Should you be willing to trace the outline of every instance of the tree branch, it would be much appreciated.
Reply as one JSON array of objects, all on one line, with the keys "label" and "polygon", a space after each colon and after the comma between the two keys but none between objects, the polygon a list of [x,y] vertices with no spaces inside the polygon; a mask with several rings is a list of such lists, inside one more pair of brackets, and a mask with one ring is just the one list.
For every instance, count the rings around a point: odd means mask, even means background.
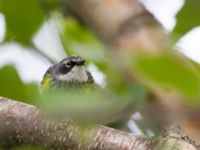
[{"label": "tree branch", "polygon": [[38,54],[44,58],[49,62],[52,64],[58,63],[56,61],[50,57],[36,46],[37,45],[33,44],[32,43],[31,48],[33,48],[34,51]]},{"label": "tree branch", "polygon": [[64,9],[64,11],[70,11],[73,15],[77,17],[81,20],[93,30],[102,40],[108,46],[115,50],[120,49],[124,49],[122,50],[128,49],[141,50],[141,48],[149,50],[157,50],[164,47],[168,45],[169,40],[165,34],[163,34],[161,25],[157,22],[154,18],[143,6],[138,0],[83,0],[63,0],[62,6]]},{"label": "tree branch", "polygon": [[82,125],[75,122],[69,119],[61,121],[56,120],[48,117],[43,114],[40,110],[33,106],[1,97],[0,100],[0,146],[8,148],[8,147],[15,146],[22,144],[31,144],[36,145],[47,148],[63,150],[69,149],[74,150],[117,150],[138,149],[149,150],[157,148],[162,148],[170,146],[177,146],[184,150],[185,149],[195,150],[196,146],[179,136],[169,136],[159,140],[145,139],[126,132],[124,132],[99,125]]}]

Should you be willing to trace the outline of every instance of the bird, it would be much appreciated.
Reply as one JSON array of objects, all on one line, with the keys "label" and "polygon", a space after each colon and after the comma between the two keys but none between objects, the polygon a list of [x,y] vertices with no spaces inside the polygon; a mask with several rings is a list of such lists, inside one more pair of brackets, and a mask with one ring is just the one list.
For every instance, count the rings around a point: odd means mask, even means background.
[{"label": "bird", "polygon": [[92,74],[86,69],[85,64],[85,60],[78,56],[69,56],[60,61],[60,62],[49,67],[44,75],[41,83],[41,87],[43,91],[46,91],[50,89],[76,89],[82,89],[86,87],[94,87],[95,83]]},{"label": "bird", "polygon": [[[108,112],[107,116],[104,110],[104,115],[99,121],[99,117],[102,113],[98,110],[103,107],[99,105],[104,103],[107,108],[107,99],[99,99],[98,98],[99,94],[103,94],[108,96],[108,92],[96,85],[92,75],[85,67],[85,60],[78,56],[70,56],[65,58],[56,64],[54,64],[48,68],[43,77],[41,84],[42,91],[47,91],[47,93],[44,93],[44,96],[50,94],[51,98],[48,98],[48,101],[45,96],[43,103],[42,104],[46,107],[44,108],[49,108],[51,115],[57,118],[61,118],[66,116],[67,113],[70,117],[83,120],[91,120],[95,122],[101,122],[105,124],[104,119],[111,116]],[[114,115],[110,121],[106,121],[106,125],[113,127],[117,127],[121,126],[122,122],[119,122],[114,119]],[[84,101],[87,96],[87,100],[91,97],[95,105],[91,105],[91,101]],[[85,102],[81,109],[80,107],[75,107],[77,103],[83,104],[82,100]],[[61,94],[61,99],[60,97],[55,101],[54,96],[59,96]],[[97,117],[91,116],[94,114],[98,114]],[[74,94],[76,99],[76,100],[73,99]],[[52,90],[56,90],[56,94]],[[61,93],[57,89],[61,89]],[[88,114],[92,115],[88,117]],[[73,100],[71,102],[71,97]],[[100,104],[99,100],[102,102]],[[62,93],[63,91],[64,89],[64,93]],[[118,119],[118,115],[116,118]],[[121,114],[121,109],[120,112]]]}]

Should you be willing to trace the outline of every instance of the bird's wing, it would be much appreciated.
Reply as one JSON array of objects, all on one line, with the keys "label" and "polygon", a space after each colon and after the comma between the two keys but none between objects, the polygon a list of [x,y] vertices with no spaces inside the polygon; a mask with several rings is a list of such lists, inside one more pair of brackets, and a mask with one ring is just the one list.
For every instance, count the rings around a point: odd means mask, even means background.
[{"label": "bird's wing", "polygon": [[92,75],[88,70],[87,72],[88,79],[87,82],[89,84],[94,84],[94,80]]},{"label": "bird's wing", "polygon": [[43,79],[41,83],[41,86],[43,90],[47,90],[51,85],[52,79],[53,81],[53,71],[55,67],[55,65],[54,65],[50,67],[49,67],[45,74],[44,73]]}]

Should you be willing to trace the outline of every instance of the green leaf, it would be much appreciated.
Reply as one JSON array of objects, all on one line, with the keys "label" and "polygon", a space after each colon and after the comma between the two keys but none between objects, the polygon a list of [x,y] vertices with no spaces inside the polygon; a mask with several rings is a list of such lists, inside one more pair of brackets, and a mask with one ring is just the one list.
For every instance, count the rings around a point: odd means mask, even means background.
[{"label": "green leaf", "polygon": [[48,13],[53,10],[57,10],[55,9],[58,8],[60,5],[60,0],[41,0],[43,1],[40,0],[39,2],[41,5],[43,9],[46,13]]},{"label": "green leaf", "polygon": [[66,92],[66,90],[53,90],[47,91],[43,93],[42,97],[40,97],[40,108],[42,108],[48,112],[58,116],[63,117],[62,115],[81,121],[89,121],[101,123],[106,123],[111,122],[120,118],[130,110],[132,113],[132,106],[135,104],[144,100],[146,96],[146,92],[144,88],[140,85],[136,85],[131,87],[129,91],[127,89],[126,93],[121,94],[114,92],[109,89],[102,89],[98,88],[86,90],[81,91],[77,92],[77,90],[73,90]]},{"label": "green leaf", "polygon": [[77,20],[70,18],[71,19],[67,19],[64,23],[64,27],[67,38],[72,41],[75,42],[75,41],[81,43],[92,43],[97,42],[97,39],[92,34],[89,30],[85,29],[87,28],[85,27],[78,22]]},{"label": "green leaf", "polygon": [[0,70],[0,83],[1,81],[0,88],[0,96],[6,97],[9,98],[18,100],[29,103],[34,103],[34,101],[39,94],[38,87],[36,84],[24,84],[21,80],[17,72],[14,67],[10,66],[6,66],[1,69]]},{"label": "green leaf", "polygon": [[183,7],[178,13],[176,17],[177,19],[177,23],[175,27],[174,32],[177,33],[181,36],[188,32],[189,31],[193,28],[200,25],[200,16],[199,18],[200,10],[200,0],[186,0],[184,5]]},{"label": "green leaf", "polygon": [[30,43],[32,38],[35,33],[39,28],[43,22],[44,20],[45,14],[39,4],[37,0],[0,0],[0,12],[4,13],[6,24],[6,34],[5,41],[15,40],[16,41],[25,45],[31,44]]},{"label": "green leaf", "polygon": [[169,54],[160,54],[162,55],[152,56],[147,56],[139,57],[136,62],[136,68],[139,73],[141,73],[140,76],[144,76],[144,78],[148,79],[151,83],[152,84],[171,89],[172,88],[180,92],[185,96],[190,97],[195,97],[199,96],[200,92],[200,78],[199,74],[193,67],[193,66],[184,60]]},{"label": "green leaf", "polygon": [[13,149],[16,150],[44,150],[44,148],[39,147],[31,145],[27,146],[28,145],[22,145],[24,146],[19,146]]},{"label": "green leaf", "polygon": [[84,58],[88,61],[92,61],[94,63],[98,66],[103,67],[103,64],[104,66],[106,60],[107,50],[102,46],[98,40],[93,34],[92,32],[88,30],[85,26],[81,25],[77,20],[73,19],[68,19],[64,21],[63,30],[64,30],[61,34],[61,39],[65,48],[67,54],[70,55],[78,55]]}]

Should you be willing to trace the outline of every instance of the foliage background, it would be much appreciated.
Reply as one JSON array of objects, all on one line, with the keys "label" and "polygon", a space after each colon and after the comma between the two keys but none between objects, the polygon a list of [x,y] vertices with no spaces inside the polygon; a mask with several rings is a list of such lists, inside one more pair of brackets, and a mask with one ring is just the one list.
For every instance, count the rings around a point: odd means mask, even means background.
[{"label": "foliage background", "polygon": [[[56,62],[68,55],[79,55],[86,59],[88,68],[93,74],[98,84],[105,88],[108,92],[109,96],[116,97],[117,105],[116,114],[112,113],[112,117],[118,115],[126,106],[130,101],[138,102],[144,105],[148,91],[142,84],[130,85],[123,75],[109,58],[113,56],[109,50],[105,48],[94,34],[86,27],[72,17],[65,18],[62,14],[61,8],[58,6],[59,0],[46,0],[42,1],[32,0],[20,0],[16,1],[10,0],[0,0],[0,8],[1,16],[0,27],[2,27],[0,38],[2,38],[0,48],[0,62],[1,66],[0,73],[0,95],[11,98],[34,104],[38,104],[38,99],[40,99],[39,82],[42,78],[43,74],[50,65],[52,61]],[[166,88],[171,90],[181,96],[183,101],[189,105],[199,104],[200,86],[199,65],[191,60],[184,58],[188,61],[184,61],[175,55],[164,52],[156,57],[143,54],[145,55],[136,57],[134,62],[130,62],[130,67],[134,76],[140,76],[141,80],[148,83],[152,89],[161,89]],[[199,48],[199,42],[196,42],[199,36],[194,34],[200,32],[198,27],[200,23],[199,12],[200,1],[196,0],[187,0],[183,1],[179,0],[171,2],[171,6],[176,6],[176,8],[170,7],[172,15],[176,15],[176,25],[172,18],[171,25],[166,23],[170,20],[167,16],[164,22],[165,15],[161,15],[166,5],[162,4],[170,2],[166,0],[161,2],[155,0],[151,3],[148,1],[143,0],[144,5],[153,12],[156,17],[163,23],[165,30],[173,37],[174,47],[180,47],[177,49],[196,61],[200,63],[200,59],[195,50]],[[113,107],[110,103],[103,101],[100,105],[106,109],[106,119],[110,118],[109,109]],[[96,99],[96,104],[91,106],[97,108],[99,105],[99,99],[103,98],[97,94],[90,99]],[[195,68],[192,67],[187,63],[191,61]],[[198,45],[194,47],[195,44],[188,44],[192,41]],[[81,107],[86,107],[83,103]]]}]

